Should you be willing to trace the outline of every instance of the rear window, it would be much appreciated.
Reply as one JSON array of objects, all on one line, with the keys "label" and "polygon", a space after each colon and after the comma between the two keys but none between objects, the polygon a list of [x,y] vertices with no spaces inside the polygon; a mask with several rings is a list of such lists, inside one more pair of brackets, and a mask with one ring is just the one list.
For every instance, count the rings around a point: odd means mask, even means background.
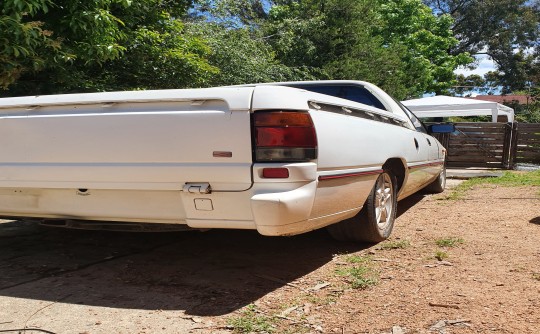
[{"label": "rear window", "polygon": [[384,110],[387,110],[384,106],[373,94],[363,87],[359,86],[347,85],[290,85],[290,87],[298,88],[314,92],[332,96],[345,99],[364,104]]}]

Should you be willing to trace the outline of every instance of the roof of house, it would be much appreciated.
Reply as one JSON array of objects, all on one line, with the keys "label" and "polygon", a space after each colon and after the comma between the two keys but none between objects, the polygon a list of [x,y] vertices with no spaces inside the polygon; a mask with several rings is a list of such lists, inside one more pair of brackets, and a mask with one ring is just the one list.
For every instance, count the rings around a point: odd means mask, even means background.
[{"label": "roof of house", "polygon": [[493,102],[502,103],[500,104],[507,103],[515,103],[517,102],[518,104],[525,105],[533,101],[531,96],[521,95],[478,95],[473,99]]}]

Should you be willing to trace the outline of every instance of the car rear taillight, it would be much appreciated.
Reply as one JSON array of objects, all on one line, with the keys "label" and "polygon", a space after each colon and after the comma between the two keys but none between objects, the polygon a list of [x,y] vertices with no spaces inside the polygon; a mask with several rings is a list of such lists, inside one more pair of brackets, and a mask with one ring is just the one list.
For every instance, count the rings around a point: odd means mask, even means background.
[{"label": "car rear taillight", "polygon": [[313,160],[317,158],[317,141],[315,129],[310,115],[306,112],[278,111],[260,111],[252,114],[253,120],[254,132],[255,158],[256,162],[297,162]]}]

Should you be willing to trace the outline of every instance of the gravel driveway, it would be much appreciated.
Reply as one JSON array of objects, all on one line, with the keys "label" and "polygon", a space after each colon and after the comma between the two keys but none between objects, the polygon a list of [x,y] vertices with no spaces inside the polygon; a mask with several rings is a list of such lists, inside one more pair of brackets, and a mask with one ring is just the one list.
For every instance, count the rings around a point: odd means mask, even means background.
[{"label": "gravel driveway", "polygon": [[[331,240],[324,230],[289,238],[268,238],[249,231],[225,231],[158,233],[118,233],[45,228],[19,221],[1,221],[0,229],[0,330],[35,328],[31,333],[227,333],[234,331],[230,324],[263,322],[270,333],[536,333],[540,322],[540,202],[537,187],[507,188],[479,187],[470,191],[464,201],[444,200],[444,195],[428,196],[417,195],[400,203],[400,214],[391,240],[377,245],[342,243]],[[351,286],[352,269],[360,267],[355,259],[365,260],[374,277],[372,284],[355,288]],[[250,328],[238,326],[234,329],[239,332]],[[454,240],[451,245],[441,242]]]}]

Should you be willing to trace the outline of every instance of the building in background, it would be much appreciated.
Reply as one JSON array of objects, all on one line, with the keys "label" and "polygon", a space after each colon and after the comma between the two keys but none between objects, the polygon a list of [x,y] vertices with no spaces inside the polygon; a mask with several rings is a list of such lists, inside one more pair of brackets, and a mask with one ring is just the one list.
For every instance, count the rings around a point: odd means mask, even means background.
[{"label": "building in background", "polygon": [[474,99],[486,101],[495,102],[507,105],[514,104],[526,106],[533,102],[534,98],[529,95],[476,95]]}]

